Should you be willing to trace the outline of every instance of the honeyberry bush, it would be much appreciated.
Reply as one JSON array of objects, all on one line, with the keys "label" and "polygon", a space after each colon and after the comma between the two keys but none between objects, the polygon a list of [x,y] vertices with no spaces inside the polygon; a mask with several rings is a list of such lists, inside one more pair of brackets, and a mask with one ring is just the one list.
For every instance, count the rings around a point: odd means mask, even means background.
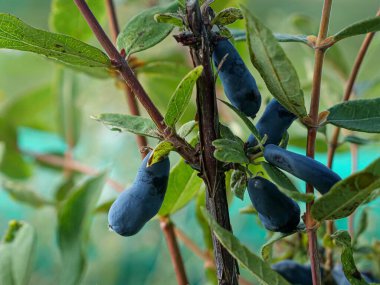
[{"label": "honeyberry bush", "polygon": [[[198,259],[183,246],[179,249],[185,256],[185,273],[176,271],[177,282],[203,283],[235,284],[237,271],[231,255],[239,262],[240,272],[245,278],[240,283],[289,284],[286,280],[270,268],[270,264],[291,259],[303,265],[319,254],[324,283],[344,280],[330,277],[331,259],[335,265],[343,264],[343,271],[351,284],[367,284],[357,270],[379,276],[378,243],[359,238],[372,224],[369,218],[376,212],[376,202],[379,179],[378,153],[379,111],[376,65],[376,36],[361,70],[366,81],[355,80],[353,102],[340,104],[362,36],[379,28],[379,18],[373,18],[377,8],[365,3],[355,3],[356,10],[367,4],[371,9],[361,19],[355,13],[340,26],[334,23],[334,11],[343,8],[334,3],[330,21],[334,26],[326,40],[317,39],[319,19],[296,15],[284,20],[289,30],[272,24],[257,11],[258,4],[248,2],[245,7],[223,1],[200,3],[201,10],[192,2],[153,3],[151,9],[135,3],[116,3],[116,10],[126,24],[119,34],[116,45],[122,56],[127,56],[129,64],[163,116],[164,121],[157,121],[151,106],[139,116],[130,116],[122,94],[127,89],[117,70],[121,70],[120,61],[110,60],[95,39],[73,1],[52,1],[48,32],[30,26],[28,22],[9,14],[0,14],[0,45],[3,81],[1,88],[5,94],[1,111],[2,171],[2,188],[9,196],[33,209],[13,204],[16,209],[27,211],[25,215],[10,214],[11,221],[1,243],[1,284],[50,284],[58,281],[63,284],[94,283],[110,284],[142,282],[132,264],[140,259],[156,260],[158,272],[145,281],[159,284],[158,277],[163,269],[175,274],[168,255],[129,249],[132,239],[147,239],[151,244],[161,243],[160,248],[167,248],[151,227],[158,219],[153,220],[137,236],[122,239],[107,231],[105,215],[117,194],[103,191],[113,188],[120,191],[133,181],[140,162],[138,148],[126,131],[149,137],[148,145],[154,149],[152,163],[169,154],[172,165],[166,196],[158,216],[169,245],[177,243],[168,237],[168,230],[183,229],[204,251],[201,257],[206,265],[204,274],[199,275],[188,258]],[[265,107],[273,97],[298,118],[282,138],[281,146],[305,153],[306,139],[313,140],[310,130],[318,129],[316,149],[323,153],[330,147],[336,125],[343,128],[337,151],[347,152],[351,149],[353,163],[356,148],[366,148],[369,157],[361,171],[349,175],[349,165],[341,165],[344,170],[336,169],[345,178],[331,188],[322,198],[316,194],[304,194],[303,184],[263,160],[264,147],[249,148],[244,143],[252,133],[263,147],[270,136],[259,137],[256,127]],[[214,79],[219,75],[223,80],[223,63],[212,68],[211,58],[199,56],[207,49],[210,56],[215,45],[226,37],[237,47],[258,83],[262,99],[260,111],[255,118],[249,118],[224,99],[223,86],[217,81],[218,106],[220,125],[204,118],[215,118],[210,109]],[[258,176],[268,178],[279,187],[286,199],[295,199],[305,214],[305,202],[315,201],[294,234],[268,231],[267,243],[252,241],[257,238],[254,229],[243,235],[242,220],[251,228],[260,221],[245,190],[247,179]],[[308,117],[310,102],[317,92],[319,81],[312,78],[319,70],[313,71],[313,53],[325,53],[321,90],[316,117]],[[352,236],[325,225],[325,220],[337,220],[349,216],[360,205],[360,212]],[[215,180],[209,162],[200,159],[204,156],[219,159],[217,179],[227,186],[214,189],[216,195],[207,195],[211,190],[199,177]],[[99,22],[106,27],[106,2],[87,1]],[[52,279],[35,274],[41,261],[60,264],[49,268]],[[209,18],[207,39],[197,33],[200,23],[200,11]],[[214,220],[229,228],[225,194],[229,200],[234,236],[217,224]],[[319,246],[308,250],[308,239],[316,232]],[[215,131],[217,140],[209,138],[201,121]],[[124,262],[107,253],[111,249],[115,253],[127,252]],[[242,211],[250,215],[237,217],[236,205],[244,205]],[[208,208],[222,209],[222,213],[205,212],[205,196]],[[318,267],[313,265],[313,283],[318,284]],[[116,272],[130,271],[126,275],[109,274],[110,263]],[[26,55],[25,51],[47,56],[48,60]],[[208,99],[195,105],[196,94]],[[211,232],[216,243],[224,244],[214,251]],[[185,214],[196,219],[199,224],[187,221]],[[135,82],[128,81],[132,90],[137,92]],[[49,252],[43,244],[57,246]],[[317,15],[322,8],[320,3],[314,7]],[[15,210],[2,204],[3,212]],[[176,150],[185,157],[187,163],[176,155]],[[178,257],[175,263],[178,268],[183,262]],[[181,234],[176,231],[178,242],[182,244]],[[46,222],[50,231],[41,232]],[[122,17],[125,11],[135,18]],[[216,260],[217,274],[213,262],[213,251]],[[94,120],[104,123],[108,128],[103,127]],[[35,256],[37,243],[39,248],[36,261]],[[197,45],[201,37],[204,45]],[[95,268],[93,260],[100,260]],[[111,25],[109,35],[115,32]],[[321,17],[326,21],[326,11]]]}]

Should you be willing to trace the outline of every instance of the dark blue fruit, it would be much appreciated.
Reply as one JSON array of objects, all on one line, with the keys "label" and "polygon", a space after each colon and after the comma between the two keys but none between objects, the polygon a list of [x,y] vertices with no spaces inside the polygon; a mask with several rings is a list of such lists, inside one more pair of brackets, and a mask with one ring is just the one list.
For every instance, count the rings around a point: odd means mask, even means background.
[{"label": "dark blue fruit", "polygon": [[[264,145],[271,144],[278,145],[280,142],[283,136],[292,123],[297,117],[292,113],[282,106],[276,99],[272,99],[268,105],[267,105],[263,114],[257,123],[256,127],[261,137],[264,137],[264,135],[267,135],[267,140]],[[257,139],[251,134],[248,139],[248,147],[253,147],[257,145]]]},{"label": "dark blue fruit", "polygon": [[287,280],[290,283],[296,285],[312,285],[312,277],[311,270],[310,266],[306,265],[301,265],[291,260],[285,260],[283,261],[282,261],[272,265],[272,269],[274,270]]},{"label": "dark blue fruit", "polygon": [[271,231],[287,233],[295,231],[300,221],[300,209],[297,203],[280,191],[275,184],[262,177],[258,176],[248,180],[248,193],[253,205],[257,211],[259,217],[265,228]]},{"label": "dark blue fruit", "polygon": [[170,163],[167,157],[161,161],[152,165],[151,167],[146,167],[149,158],[151,154],[151,151],[144,159],[139,169],[134,182],[130,188],[121,193],[112,205],[108,214],[108,221],[110,229],[123,236],[130,236],[136,234],[144,225],[147,222],[157,214],[163,202],[167,186],[170,168]]},{"label": "dark blue fruit", "polygon": [[251,74],[235,48],[227,39],[217,42],[212,56],[215,66],[218,67],[224,57],[228,54],[228,55],[221,67],[219,72],[219,76],[223,85],[226,96],[234,106],[248,116],[254,117],[259,110],[261,103],[261,96],[256,84],[254,77]]},{"label": "dark blue fruit", "polygon": [[334,184],[342,179],[337,174],[321,163],[309,157],[288,151],[276,145],[270,144],[265,147],[264,154],[265,159],[270,163],[282,169],[314,186],[322,195],[328,192]]},{"label": "dark blue fruit", "polygon": [[[341,265],[336,265],[332,271],[332,275],[337,285],[349,285],[351,284],[347,279],[344,273]],[[361,276],[366,282],[371,283],[377,283],[380,281],[374,277],[371,273],[367,272],[363,272],[362,274],[361,272]],[[359,278],[358,281],[359,283]]]}]

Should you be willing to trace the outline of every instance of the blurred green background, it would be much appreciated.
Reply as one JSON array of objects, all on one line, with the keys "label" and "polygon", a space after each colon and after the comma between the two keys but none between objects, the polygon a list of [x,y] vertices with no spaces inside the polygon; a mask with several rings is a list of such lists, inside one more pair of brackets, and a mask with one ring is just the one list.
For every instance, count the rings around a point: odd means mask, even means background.
[{"label": "blurred green background", "polygon": [[[57,98],[57,88],[61,74],[66,78],[62,91],[75,90],[73,104],[77,114],[74,125],[77,129],[78,141],[74,149],[74,156],[77,161],[96,170],[108,169],[110,178],[126,186],[132,183],[139,164],[140,158],[133,135],[111,131],[89,117],[105,112],[128,113],[123,93],[111,79],[101,80],[68,70],[64,70],[54,62],[30,53],[6,50],[0,51],[0,140],[14,139],[23,155],[11,156],[2,168],[2,182],[9,179],[20,181],[44,197],[53,199],[55,190],[63,181],[62,171],[38,164],[27,152],[42,154],[52,153],[61,155],[66,149],[65,141],[60,134],[62,105]],[[133,237],[123,238],[108,231],[106,214],[97,214],[92,223],[87,251],[89,263],[82,284],[175,284],[175,275],[157,219],[149,222],[139,234]],[[57,246],[55,211],[50,207],[34,208],[11,199],[5,191],[0,191],[0,235],[4,232],[10,219],[18,219],[28,221],[37,229],[38,241],[37,255],[30,284],[56,284],[62,264]],[[166,64],[166,68],[159,71],[147,72],[140,75],[142,83],[160,110],[164,112],[171,94],[180,80],[191,68],[186,48],[177,45],[171,36],[151,50],[138,53],[138,58],[146,62],[156,62]],[[273,32],[299,34],[316,34],[322,5],[320,0],[303,1],[299,0],[250,0],[245,3]],[[341,100],[346,79],[364,36],[358,36],[341,42],[327,56],[323,79],[321,110]],[[257,252],[265,241],[266,232],[259,224],[255,216],[239,214],[239,209],[249,204],[247,197],[244,201],[234,198],[231,203],[231,218],[234,232],[249,249]],[[333,6],[330,31],[333,33],[352,23],[375,15],[380,2],[371,0],[335,0]],[[20,0],[14,1],[0,0],[0,12],[13,14],[32,26],[49,30],[50,0]],[[358,97],[366,98],[377,97],[380,91],[379,57],[380,49],[380,37],[375,37],[361,70],[355,90]],[[282,45],[298,72],[305,94],[305,99],[308,107],[313,67],[313,51],[306,46],[294,42]],[[202,234],[194,217],[194,202],[172,217],[177,226],[204,249]],[[186,267],[191,284],[205,284],[203,262],[180,243]],[[135,14],[155,2],[166,1],[130,1],[116,0],[117,12],[121,27]],[[372,140],[376,143],[359,147],[359,169],[363,168],[379,155],[379,136],[363,136]],[[222,121],[231,127],[233,131],[244,139],[248,136],[248,131],[231,111],[220,105]],[[362,242],[369,244],[380,237],[376,225],[379,204],[375,202],[369,206],[370,223]],[[304,154],[306,130],[297,122],[290,129],[291,149]],[[348,146],[341,146],[336,157],[334,169],[344,177],[350,174],[350,155]],[[246,44],[240,41],[237,46],[254,74],[264,97],[269,99],[270,95],[260,77],[249,62]],[[326,146],[321,135],[318,139],[317,159],[326,162]],[[99,204],[117,196],[117,192],[107,184],[102,193]],[[213,4],[216,10],[230,6],[238,6],[238,1],[217,1]],[[182,123],[194,118],[194,102],[182,118]],[[107,20],[102,16],[102,23],[108,32]],[[243,28],[243,21],[239,21],[233,28]],[[346,220],[340,220],[339,227],[346,228]],[[92,36],[87,42],[99,46]],[[172,154],[172,166],[179,157]],[[363,262],[362,266],[373,270],[370,264]],[[223,90],[218,86],[219,95],[224,97]],[[156,141],[150,139],[150,145],[155,147]],[[77,181],[82,181],[86,176],[79,176]],[[243,269],[241,274],[250,278]],[[76,88],[71,89],[74,81]]]}]

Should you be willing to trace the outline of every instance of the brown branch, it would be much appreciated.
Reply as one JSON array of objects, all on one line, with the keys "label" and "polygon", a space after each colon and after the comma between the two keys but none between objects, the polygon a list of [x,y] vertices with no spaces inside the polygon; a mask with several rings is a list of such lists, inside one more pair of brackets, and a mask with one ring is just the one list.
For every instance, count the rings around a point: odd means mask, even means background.
[{"label": "brown branch", "polygon": [[[229,213],[225,185],[225,175],[223,171],[222,166],[213,156],[214,150],[212,142],[219,137],[219,123],[216,99],[214,76],[211,64],[210,46],[208,30],[206,26],[209,20],[208,12],[204,10],[205,16],[201,13],[198,0],[186,0],[186,7],[187,21],[194,38],[199,41],[190,47],[190,52],[194,66],[202,65],[204,69],[202,74],[197,81],[197,114],[199,119],[200,141],[201,172],[202,178],[206,186],[206,205],[207,209],[213,218],[224,228],[229,231],[232,231],[229,217]],[[212,234],[215,261],[217,270],[218,283],[221,285],[238,285],[238,266],[236,261],[232,256],[222,245],[214,234]]]},{"label": "brown branch", "polygon": [[[311,215],[311,209],[312,203],[307,203],[306,208],[305,222],[307,227],[308,237],[308,245],[309,257],[311,262],[311,266],[313,285],[321,285],[321,280],[320,263],[318,251],[318,244],[316,232],[316,224]],[[319,109],[320,94],[322,71],[325,49],[315,49],[315,59],[312,91],[311,98],[310,111],[309,115],[313,126],[317,126]],[[332,0],[325,0],[324,3],[316,46],[319,46],[327,36]],[[314,159],[315,151],[315,146],[317,130],[317,127],[308,127],[307,146],[306,155]],[[306,189],[306,193],[314,193],[313,185],[307,184]]]},{"label": "brown branch", "polygon": [[[169,251],[176,276],[178,284],[183,285],[188,284],[188,281],[184,265],[183,259],[180,252],[176,237],[174,233],[173,225],[167,217],[160,217],[160,225],[164,235]],[[116,16],[116,12],[114,7],[113,0],[106,0],[106,3],[111,32],[113,36],[114,41],[116,44],[116,38],[119,33],[119,29],[118,22]],[[124,82],[124,89],[127,101],[128,106],[131,114],[136,116],[140,115],[136,99],[130,87]],[[136,135],[135,137],[140,151],[147,145],[147,139],[143,136]],[[145,152],[141,152],[142,159],[146,154]]]},{"label": "brown branch", "polygon": [[[350,75],[347,81],[343,97],[343,101],[347,101],[350,99],[353,89],[356,80],[361,66],[364,58],[368,50],[369,46],[373,39],[375,34],[374,32],[367,34],[359,50],[358,54],[356,58]],[[338,146],[338,141],[340,133],[340,128],[335,128],[332,137],[328,146],[327,162],[327,166],[331,169],[333,165],[333,162],[336,150]],[[331,271],[333,264],[333,253],[332,249],[328,248],[326,250],[326,258],[325,267],[327,271]],[[333,221],[326,221],[326,226],[327,234],[332,235],[335,229]],[[376,16],[380,16],[380,8],[377,12]]]},{"label": "brown branch", "polygon": [[183,158],[191,164],[194,168],[199,169],[198,162],[195,158],[196,157],[194,148],[183,139],[174,133],[172,129],[165,124],[163,116],[154,104],[140,83],[124,58],[118,51],[108,37],[93,14],[84,0],[73,0],[77,6],[98,40],[110,58],[115,67],[147,112],[156,125],[158,129],[164,138],[172,143]]}]

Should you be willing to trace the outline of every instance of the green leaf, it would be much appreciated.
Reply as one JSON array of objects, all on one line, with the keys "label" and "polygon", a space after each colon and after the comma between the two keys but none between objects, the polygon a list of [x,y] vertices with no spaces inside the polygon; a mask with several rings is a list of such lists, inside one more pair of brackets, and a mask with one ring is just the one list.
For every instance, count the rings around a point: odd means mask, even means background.
[{"label": "green leaf", "polygon": [[[83,16],[80,12],[78,8],[73,1],[61,0],[53,0],[51,6],[51,11],[49,20],[50,28],[54,31],[62,34],[66,34],[78,39],[83,40],[90,38],[93,34]],[[102,19],[105,13],[105,1],[91,0],[86,0],[87,4],[90,8],[92,12],[98,20]]]},{"label": "green leaf", "polygon": [[135,16],[128,22],[119,35],[117,39],[117,46],[119,50],[124,49],[127,55],[147,49],[157,44],[167,37],[173,29],[173,25],[164,23],[157,23],[154,18],[154,14],[173,13],[178,10],[178,2],[175,1],[165,6],[159,6],[148,9]]},{"label": "green leaf", "polygon": [[[308,38],[307,40],[307,35],[298,35],[286,34],[274,33],[273,35],[278,42],[296,42],[303,43],[307,45],[309,45]],[[235,41],[245,41],[247,40],[246,33],[244,30],[231,29],[232,36],[234,37]]]},{"label": "green leaf", "polygon": [[221,138],[225,139],[232,140],[241,144],[244,144],[244,142],[230,130],[230,128],[220,123],[219,125],[219,129]]},{"label": "green leaf", "polygon": [[106,178],[107,173],[102,173],[97,176],[90,179],[80,186],[76,188],[58,210],[58,242],[61,253],[63,267],[60,278],[60,284],[71,285],[78,284],[84,272],[86,262],[84,253],[85,243],[88,237],[91,217],[94,211]]},{"label": "green leaf", "polygon": [[351,246],[351,238],[348,232],[346,231],[339,230],[331,236],[335,241],[338,246],[342,247],[341,260],[344,273],[350,284],[357,285],[368,285],[368,283],[362,278],[361,274],[356,267],[353,255],[353,250]]},{"label": "green leaf", "polygon": [[244,194],[247,186],[247,182],[248,180],[246,172],[244,172],[239,170],[235,170],[232,172],[230,184],[231,185],[231,189],[235,196],[242,200],[244,199]]},{"label": "green leaf", "polygon": [[254,205],[249,205],[245,207],[240,209],[239,212],[241,214],[252,214],[256,215],[258,214],[257,210],[252,206]]},{"label": "green leaf", "polygon": [[329,109],[329,114],[326,122],[334,125],[338,127],[361,132],[374,133],[380,133],[380,98],[376,98],[377,99],[357,100],[344,102],[336,105]]},{"label": "green leaf", "polygon": [[258,131],[255,126],[252,122],[245,114],[229,103],[225,101],[218,99],[234,111],[243,121],[249,129],[254,136],[258,141],[261,141],[261,137]]},{"label": "green leaf", "polygon": [[154,15],[154,18],[157,23],[165,23],[173,25],[180,27],[183,27],[184,25],[183,20],[178,13],[164,13],[162,14],[158,14]]},{"label": "green leaf", "polygon": [[365,145],[370,143],[371,141],[371,140],[359,137],[355,135],[349,135],[344,137],[343,141],[346,142],[358,145]]},{"label": "green leaf", "polygon": [[167,111],[164,119],[166,123],[169,127],[175,127],[175,125],[181,117],[186,109],[190,101],[192,93],[193,88],[197,80],[203,71],[203,66],[197,66],[184,77],[177,87],[169,102]]},{"label": "green leaf", "polygon": [[125,131],[133,133],[139,135],[147,136],[155,138],[160,138],[157,131],[156,126],[150,119],[139,116],[136,116],[120,114],[105,113],[98,116],[93,116],[92,118],[102,123],[107,126],[111,126],[111,130],[118,131]]},{"label": "green leaf", "polygon": [[148,161],[148,162],[147,166],[149,167],[165,158],[167,156],[168,156],[171,151],[176,149],[175,148],[174,145],[170,142],[166,141],[162,141],[156,146],[151,155]]},{"label": "green leaf", "polygon": [[49,58],[55,59],[70,65],[76,65],[92,67],[98,67],[111,68],[111,62],[107,56],[100,50],[94,47],[69,36],[47,32],[42,30],[36,29],[26,24],[16,17],[9,14],[0,14],[0,48],[15,49],[15,50],[28,51],[47,56]]},{"label": "green leaf", "polygon": [[218,139],[212,142],[213,146],[215,146],[214,157],[220,161],[225,162],[241,163],[241,164],[245,163],[249,163],[249,160],[245,153],[244,148],[244,144],[242,144],[238,142],[226,139]]},{"label": "green leaf", "polygon": [[372,32],[375,32],[380,30],[380,17],[377,16],[366,20],[355,23],[345,28],[334,35],[332,37],[335,42],[350,37],[358,35],[365,34]]},{"label": "green leaf", "polygon": [[181,126],[178,130],[177,133],[180,137],[185,138],[198,126],[198,122],[194,121],[196,120],[191,120],[193,121],[190,121]]},{"label": "green leaf", "polygon": [[233,256],[251,273],[255,276],[260,283],[264,285],[290,285],[283,277],[273,270],[271,269],[270,265],[262,260],[257,256],[251,252],[248,248],[241,244],[239,240],[231,233],[223,228],[209,215],[207,211],[203,207],[203,214],[209,224],[210,227],[218,239],[221,243],[230,253]]},{"label": "green leaf", "polygon": [[0,284],[13,285],[25,285],[29,284],[36,246],[36,232],[32,226],[24,222],[10,221],[8,232],[12,231],[12,239],[5,239],[0,245]]},{"label": "green leaf", "polygon": [[288,236],[294,234],[292,233],[285,233],[275,232],[271,237],[261,248],[261,255],[264,261],[268,261],[271,259],[272,253],[273,244],[278,241]]},{"label": "green leaf", "polygon": [[171,170],[169,177],[168,185],[163,203],[159,211],[158,215],[165,216],[173,214],[182,208],[191,201],[191,200],[201,187],[202,181],[197,175],[197,172],[192,169],[184,160],[180,160]]},{"label": "green leaf", "polygon": [[360,217],[358,228],[355,233],[353,241],[353,247],[355,247],[357,245],[359,237],[364,233],[368,226],[368,211],[367,209],[363,209],[363,210]]},{"label": "green leaf", "polygon": [[24,184],[18,183],[14,181],[11,181],[7,180],[9,181],[4,181],[2,184],[3,189],[15,200],[29,205],[33,207],[38,208],[45,206],[53,206],[56,204],[53,202],[49,201],[42,197],[38,194],[30,189]]},{"label": "green leaf", "polygon": [[227,8],[217,13],[215,17],[212,21],[211,24],[214,25],[221,25],[223,26],[231,24],[238,20],[242,19],[244,18],[242,13],[240,9],[232,7],[228,8]]},{"label": "green leaf", "polygon": [[114,202],[116,200],[114,199],[107,201],[97,206],[94,212],[97,213],[108,213],[110,208]]},{"label": "green leaf", "polygon": [[75,185],[74,179],[74,175],[70,175],[70,176],[64,179],[64,181],[59,184],[55,191],[55,200],[58,202],[63,201],[73,189]]},{"label": "green leaf", "polygon": [[330,190],[330,191],[317,200],[313,205],[311,209],[312,216],[318,221],[338,219],[346,217],[353,213],[357,207],[367,199],[373,191],[380,188],[380,159],[377,159],[365,169],[346,178],[335,184]]},{"label": "green leaf", "polygon": [[255,67],[260,73],[272,95],[285,107],[291,112],[301,118],[308,116],[304,105],[304,97],[296,71],[283,50],[270,30],[261,23],[256,17],[251,14],[249,10],[242,6],[243,13],[246,20],[246,26],[249,50],[252,62]]}]

